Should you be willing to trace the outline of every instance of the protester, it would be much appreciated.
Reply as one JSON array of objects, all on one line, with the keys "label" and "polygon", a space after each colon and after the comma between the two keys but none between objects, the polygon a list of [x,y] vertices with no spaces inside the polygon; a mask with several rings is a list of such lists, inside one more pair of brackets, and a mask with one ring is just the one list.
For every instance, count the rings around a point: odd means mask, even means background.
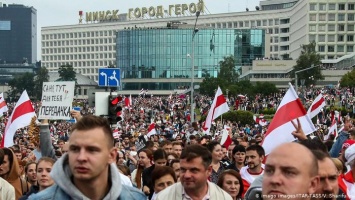
[{"label": "protester", "polygon": [[226,170],[220,175],[218,180],[217,185],[224,190],[229,194],[230,194],[233,199],[234,200],[242,200],[243,184],[240,174],[234,170]]},{"label": "protester", "polygon": [[238,172],[245,166],[245,155],[246,151],[244,147],[241,145],[235,145],[233,149],[231,155],[233,159],[231,164],[228,167],[227,165],[227,169],[232,169]]},{"label": "protester", "polygon": [[151,176],[152,178],[152,183],[154,187],[154,194],[153,194],[151,199],[154,200],[156,199],[156,195],[161,191],[168,187],[177,182],[177,177],[176,179],[175,174],[171,167],[165,166],[156,166],[152,172]]},{"label": "protester", "polygon": [[180,160],[178,159],[173,159],[175,160],[171,160],[171,162],[169,164],[170,167],[174,170],[176,178],[177,178],[177,181],[180,181]]},{"label": "protester", "polygon": [[341,174],[338,178],[338,182],[340,190],[345,194],[347,199],[352,199],[355,195],[355,193],[353,189],[352,189],[355,185],[355,176],[354,178],[355,170],[355,145],[352,145],[346,149],[345,154],[345,159],[347,160],[346,164],[350,167],[350,169],[347,173],[343,174]]},{"label": "protester", "polygon": [[119,172],[115,163],[115,159],[117,152],[114,146],[114,141],[110,127],[106,119],[94,116],[87,116],[80,119],[72,128],[72,132],[69,141],[69,152],[62,157],[56,162],[50,175],[56,184],[36,194],[30,196],[29,199],[59,199],[63,200],[68,199],[137,199],[146,199],[145,195],[132,187],[122,185],[120,179]]},{"label": "protester", "polygon": [[319,185],[318,166],[317,160],[310,150],[300,144],[294,143],[286,143],[277,147],[269,154],[265,164],[265,170],[262,185],[262,195],[264,200],[277,199],[281,199],[310,200],[311,194],[315,193]]},{"label": "protester", "polygon": [[22,195],[27,193],[29,191],[30,185],[28,182],[20,177],[20,174],[18,161],[13,152],[8,148],[3,148],[4,156],[3,162],[0,166],[0,176],[13,186],[15,189],[15,195],[16,199],[19,199]]},{"label": "protester", "polygon": [[[8,200],[12,200],[15,199],[15,188],[9,183],[1,177],[0,178],[0,187],[1,185],[0,199]],[[3,150],[4,149],[0,149],[0,166],[2,166],[5,155],[5,154]],[[1,173],[1,168],[0,171]]]},{"label": "protester", "polygon": [[29,162],[28,162],[25,167],[26,178],[27,182],[28,182],[32,185],[30,186],[37,185],[37,178],[36,171],[37,163],[33,161]]},{"label": "protester", "polygon": [[341,150],[343,144],[349,137],[349,131],[352,127],[352,120],[348,118],[346,118],[344,124],[344,129],[339,133],[339,137],[338,138],[333,145],[329,152],[331,156],[332,157],[336,158],[338,157]]},{"label": "protester", "polygon": [[211,152],[212,158],[212,162],[211,164],[212,168],[212,172],[209,180],[214,183],[217,184],[218,178],[226,168],[221,162],[223,157],[222,146],[217,141],[213,141],[207,144],[207,149]]},{"label": "protester", "polygon": [[35,194],[53,185],[54,183],[53,179],[51,178],[50,173],[55,162],[56,161],[51,158],[47,157],[43,157],[39,159],[38,164],[36,164],[36,180],[38,180],[38,184],[34,185],[32,185],[29,192],[19,199],[20,200],[25,200],[29,198],[32,194]]},{"label": "protester", "polygon": [[152,166],[153,159],[153,155],[151,150],[147,149],[143,149],[137,154],[139,155],[139,159],[138,163],[139,163],[138,167],[132,173],[132,182],[138,189],[142,190],[143,188],[143,183],[142,174],[144,170],[145,169],[151,166]]},{"label": "protester", "polygon": [[211,164],[212,160],[212,156],[208,149],[199,145],[188,145],[182,152],[180,159],[181,170],[180,174],[180,178],[181,182],[176,183],[160,192],[159,193],[156,198],[156,200],[177,199],[206,199],[231,200],[231,196],[216,185],[208,181],[212,169]]},{"label": "protester", "polygon": [[255,179],[256,178],[264,173],[264,166],[261,161],[263,161],[265,156],[265,152],[262,146],[258,145],[252,145],[246,148],[246,153],[245,160],[247,164],[247,166],[241,168],[240,173],[241,176],[243,181],[244,189],[242,195],[244,198],[244,196],[250,185]]}]

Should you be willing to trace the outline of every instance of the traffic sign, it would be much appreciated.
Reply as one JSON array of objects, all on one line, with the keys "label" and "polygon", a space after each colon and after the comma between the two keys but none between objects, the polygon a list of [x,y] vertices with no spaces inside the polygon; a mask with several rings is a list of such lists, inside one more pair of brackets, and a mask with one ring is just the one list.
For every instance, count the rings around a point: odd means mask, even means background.
[{"label": "traffic sign", "polygon": [[98,80],[98,86],[101,87],[120,87],[120,69],[118,68],[101,68],[99,69]]}]

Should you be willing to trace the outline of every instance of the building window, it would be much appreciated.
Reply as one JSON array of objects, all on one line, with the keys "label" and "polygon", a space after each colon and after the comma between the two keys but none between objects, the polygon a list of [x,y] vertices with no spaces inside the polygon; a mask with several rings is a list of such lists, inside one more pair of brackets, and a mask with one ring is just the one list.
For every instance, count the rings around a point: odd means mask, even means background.
[{"label": "building window", "polygon": [[355,8],[354,4],[348,3],[348,10],[355,10],[354,8]]},{"label": "building window", "polygon": [[249,21],[245,21],[245,27],[249,27]]},{"label": "building window", "polygon": [[325,30],[325,25],[319,25],[318,28],[319,33],[320,32],[324,32]]},{"label": "building window", "polygon": [[328,14],[328,21],[335,21],[335,14]]},{"label": "building window", "polygon": [[354,14],[347,13],[349,14],[347,14],[348,16],[348,21],[354,21]]},{"label": "building window", "polygon": [[310,3],[310,11],[315,11],[317,8],[317,4],[312,3],[311,5]]},{"label": "building window", "polygon": [[347,38],[348,43],[349,42],[353,42],[354,40],[354,35],[348,35]]},{"label": "building window", "polygon": [[338,45],[337,48],[337,52],[344,52],[344,46],[342,45]]},{"label": "building window", "polygon": [[312,21],[316,21],[316,14],[310,14],[310,16],[309,20]]},{"label": "building window", "polygon": [[276,46],[278,45],[274,46],[274,50],[275,52],[278,51],[278,46]]},{"label": "building window", "polygon": [[273,19],[270,19],[269,22],[269,26],[273,26]]},{"label": "building window", "polygon": [[279,25],[279,19],[275,19],[275,25]]},{"label": "building window", "polygon": [[315,42],[316,40],[316,35],[309,35],[309,42]]},{"label": "building window", "polygon": [[268,31],[269,34],[273,34],[273,29],[271,28],[269,28]]},{"label": "building window", "polygon": [[330,45],[328,47],[328,52],[334,52],[334,46]]},{"label": "building window", "polygon": [[354,50],[353,45],[349,45],[348,47],[347,45],[347,52],[353,52]]},{"label": "building window", "polygon": [[263,20],[263,26],[267,26],[267,20]]},{"label": "building window", "polygon": [[354,25],[350,24],[346,25],[348,26],[348,31],[354,31]]},{"label": "building window", "polygon": [[328,24],[328,31],[335,31],[335,25],[333,24]]},{"label": "building window", "polygon": [[326,14],[319,14],[319,21],[326,21]]},{"label": "building window", "polygon": [[318,48],[318,52],[325,52],[325,46],[323,45],[319,45]]},{"label": "building window", "polygon": [[318,35],[318,42],[325,42],[325,35]]},{"label": "building window", "polygon": [[330,3],[332,4],[328,4],[328,9],[331,10],[335,10],[336,6],[336,4]]},{"label": "building window", "polygon": [[320,3],[319,6],[319,10],[321,11],[325,11],[326,9],[326,4],[322,3]]},{"label": "building window", "polygon": [[278,34],[279,32],[279,28],[275,28],[275,34]]},{"label": "building window", "polygon": [[338,21],[345,21],[345,14],[338,14]]},{"label": "building window", "polygon": [[238,26],[238,22],[234,22],[234,28],[237,28]]},{"label": "building window", "polygon": [[242,21],[240,22],[239,23],[239,27],[243,27],[243,21]]},{"label": "building window", "polygon": [[338,35],[338,42],[343,42],[344,40],[344,35]]},{"label": "building window", "polygon": [[311,32],[315,32],[316,30],[316,25],[309,25],[309,31]]},{"label": "building window", "polygon": [[338,4],[338,10],[345,10],[345,4]]},{"label": "building window", "polygon": [[344,29],[345,25],[343,24],[339,24],[338,27],[338,31],[345,31],[345,27]]},{"label": "building window", "polygon": [[335,42],[335,35],[328,35],[328,42]]}]

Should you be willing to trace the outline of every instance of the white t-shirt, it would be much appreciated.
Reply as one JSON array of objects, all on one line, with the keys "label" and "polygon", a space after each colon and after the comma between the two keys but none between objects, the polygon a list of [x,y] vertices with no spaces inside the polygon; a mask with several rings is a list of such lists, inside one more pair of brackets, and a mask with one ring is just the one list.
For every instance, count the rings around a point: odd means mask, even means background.
[{"label": "white t-shirt", "polygon": [[122,184],[133,187],[132,183],[129,177],[124,175],[125,174],[119,173],[120,174],[121,182]]}]

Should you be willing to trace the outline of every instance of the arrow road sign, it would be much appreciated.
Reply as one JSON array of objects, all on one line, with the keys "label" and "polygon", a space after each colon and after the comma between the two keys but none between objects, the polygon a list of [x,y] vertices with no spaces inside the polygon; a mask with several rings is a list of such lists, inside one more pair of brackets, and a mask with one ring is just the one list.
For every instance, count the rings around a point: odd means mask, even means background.
[{"label": "arrow road sign", "polygon": [[101,68],[99,69],[98,86],[103,87],[120,87],[120,69],[118,68]]}]

